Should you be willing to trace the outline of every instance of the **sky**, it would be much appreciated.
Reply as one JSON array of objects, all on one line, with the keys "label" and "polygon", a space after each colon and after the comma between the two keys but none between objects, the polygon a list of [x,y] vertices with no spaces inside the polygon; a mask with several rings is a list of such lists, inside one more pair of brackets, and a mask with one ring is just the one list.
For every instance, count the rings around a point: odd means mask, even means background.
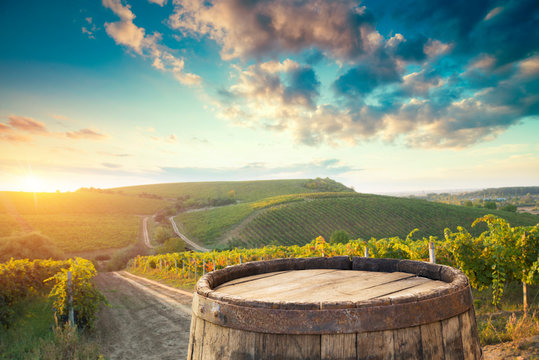
[{"label": "sky", "polygon": [[67,1],[5,0],[0,3],[0,190],[31,191],[72,191],[82,187],[109,187],[166,182],[244,180],[329,177],[367,193],[413,192],[539,185],[539,3],[535,0],[497,1],[371,0],[367,1],[293,0],[78,0]]}]

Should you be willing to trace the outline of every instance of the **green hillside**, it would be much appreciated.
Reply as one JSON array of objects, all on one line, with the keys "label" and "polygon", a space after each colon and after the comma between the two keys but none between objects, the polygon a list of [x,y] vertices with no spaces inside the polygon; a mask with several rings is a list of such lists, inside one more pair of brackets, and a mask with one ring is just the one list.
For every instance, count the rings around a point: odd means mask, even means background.
[{"label": "green hillside", "polygon": [[[539,222],[539,216],[449,205],[414,199],[352,193],[340,194],[327,194],[319,193],[273,198],[274,201],[267,200],[249,204],[243,204],[197,212],[183,213],[175,218],[183,224],[187,235],[209,246],[227,246],[225,244],[255,247],[271,244],[302,245],[321,235],[328,239],[334,230],[344,230],[353,238],[376,238],[396,236],[404,237],[415,228],[419,229],[417,236],[432,236],[443,237],[443,230],[447,227],[454,229],[460,225],[469,229],[472,222],[477,218],[488,213],[493,213],[508,220],[513,225],[531,225]],[[480,233],[484,229],[479,227],[472,232]],[[262,209],[255,204],[269,204]]]},{"label": "green hillside", "polygon": [[235,199],[244,202],[251,202],[270,197],[281,195],[312,192],[331,191],[354,191],[345,187],[345,186],[330,179],[293,179],[289,180],[275,180],[208,182],[195,182],[175,183],[157,184],[125,187],[108,189],[114,191],[120,191],[125,194],[146,194],[155,195],[168,198],[189,197],[194,199],[221,198],[226,198],[231,196],[231,190]]},{"label": "green hillside", "polygon": [[54,245],[65,252],[74,253],[102,249],[121,248],[137,241],[140,223],[139,215],[150,215],[169,204],[165,201],[126,195],[106,193],[94,191],[75,191],[77,192],[59,193],[0,192],[0,245],[15,238],[23,237],[28,233],[37,232],[49,238]]},{"label": "green hillside", "polygon": [[34,214],[50,215],[55,214],[109,214],[113,215],[124,214],[153,214],[159,209],[168,205],[168,203],[162,200],[117,194],[103,193],[92,191],[84,191],[80,190],[75,192],[53,193],[11,192],[5,191],[0,193],[0,214],[5,213]]}]

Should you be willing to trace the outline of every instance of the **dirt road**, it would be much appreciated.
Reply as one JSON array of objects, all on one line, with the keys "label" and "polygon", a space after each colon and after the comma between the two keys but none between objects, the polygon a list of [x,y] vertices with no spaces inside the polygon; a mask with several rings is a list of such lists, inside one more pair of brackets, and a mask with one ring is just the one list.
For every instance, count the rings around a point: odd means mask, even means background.
[{"label": "dirt road", "polygon": [[112,360],[123,359],[186,359],[189,338],[191,311],[191,296],[165,287],[152,284],[134,277],[124,272],[117,273],[100,273],[96,278],[96,284],[99,289],[106,297],[111,306],[104,306],[98,316],[96,327],[97,332],[96,336],[101,345],[101,350],[105,357]]},{"label": "dirt road", "polygon": [[189,239],[182,233],[179,230],[173,216],[170,216],[169,219],[170,222],[176,235],[177,235],[190,247],[196,251],[209,252],[210,250],[206,248],[205,248],[200,245]]},{"label": "dirt road", "polygon": [[151,242],[148,229],[148,221],[150,217],[151,216],[145,216],[143,219],[143,228],[142,230],[143,234],[143,238],[145,245],[149,248],[154,248],[154,247],[151,243]]}]

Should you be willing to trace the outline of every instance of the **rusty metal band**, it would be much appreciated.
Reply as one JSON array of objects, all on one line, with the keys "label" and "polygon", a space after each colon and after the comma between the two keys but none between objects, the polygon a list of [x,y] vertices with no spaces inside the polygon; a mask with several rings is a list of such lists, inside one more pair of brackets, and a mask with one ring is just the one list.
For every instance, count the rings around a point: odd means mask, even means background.
[{"label": "rusty metal band", "polygon": [[379,331],[409,327],[432,323],[453,317],[470,310],[473,303],[469,285],[437,297],[401,303],[392,303],[380,306],[301,310],[268,308],[244,306],[208,298],[199,294],[195,293],[193,300],[193,311],[194,315],[206,321],[225,327],[254,332],[277,334],[320,334],[357,333],[373,331]]}]

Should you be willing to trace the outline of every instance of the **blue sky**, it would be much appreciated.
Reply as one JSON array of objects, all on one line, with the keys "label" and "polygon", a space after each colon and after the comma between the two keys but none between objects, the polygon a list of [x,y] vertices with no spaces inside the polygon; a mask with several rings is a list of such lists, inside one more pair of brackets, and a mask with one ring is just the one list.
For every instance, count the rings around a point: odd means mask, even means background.
[{"label": "blue sky", "polygon": [[8,1],[0,3],[0,190],[74,190],[82,186],[106,187],[160,182],[320,177],[330,176],[362,192],[391,192],[507,186],[538,185],[539,173],[539,6],[536,1],[424,1],[232,0],[208,1],[192,0]]}]

